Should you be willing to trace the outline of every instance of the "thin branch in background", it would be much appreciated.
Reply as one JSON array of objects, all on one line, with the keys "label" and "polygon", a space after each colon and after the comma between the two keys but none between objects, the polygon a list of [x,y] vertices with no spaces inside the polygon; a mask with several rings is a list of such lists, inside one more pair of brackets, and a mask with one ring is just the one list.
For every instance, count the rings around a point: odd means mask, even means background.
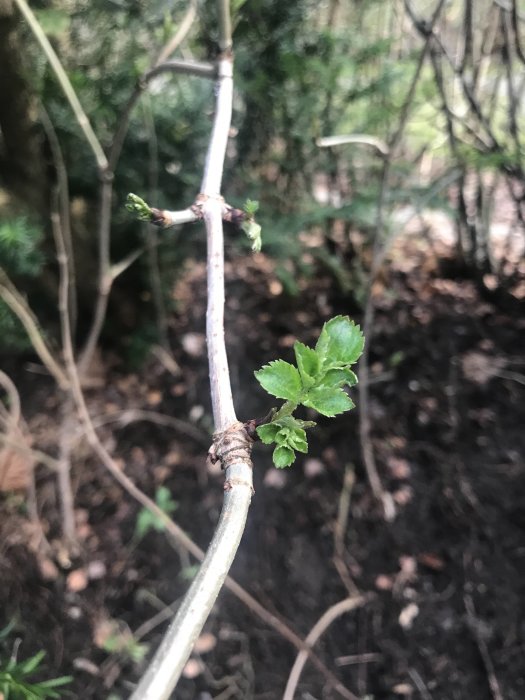
[{"label": "thin branch in background", "polygon": [[413,668],[409,668],[408,673],[422,697],[423,700],[432,700],[432,697],[428,689],[421,676],[417,670]]},{"label": "thin branch in background", "polygon": [[108,302],[113,280],[111,274],[110,250],[111,213],[113,189],[113,172],[107,171],[101,174],[102,180],[100,191],[98,238],[98,287],[92,323],[83,348],[80,353],[78,367],[80,376],[84,376],[89,369],[96,347],[98,343],[106,315]]},{"label": "thin branch in background", "polygon": [[60,217],[70,274],[69,297],[68,305],[73,337],[75,333],[78,309],[77,308],[76,269],[71,228],[69,187],[67,170],[61,147],[53,123],[44,107],[40,104],[40,118],[49,143],[54,166],[57,176]]},{"label": "thin branch in background", "polygon": [[465,72],[466,68],[473,65],[473,15],[472,0],[465,0],[464,5],[464,29],[463,33],[464,39],[463,55],[461,59],[461,63],[460,72]]},{"label": "thin branch in background", "polygon": [[[162,286],[160,263],[158,253],[158,237],[157,228],[149,223],[144,223],[143,228],[146,242],[148,270],[159,336],[160,345],[169,353],[171,353],[168,331],[168,321]],[[159,159],[157,138],[154,119],[150,99],[145,99],[142,104],[145,124],[148,134],[148,185],[150,201],[158,201],[158,163]]]},{"label": "thin branch in background", "polygon": [[353,487],[355,483],[355,474],[353,465],[348,465],[345,470],[342,486],[339,497],[337,518],[334,528],[334,555],[333,560],[340,577],[350,596],[355,596],[359,595],[359,591],[356,585],[352,579],[345,561],[345,535],[347,530],[351,496]]},{"label": "thin branch in background", "polygon": [[[74,551],[78,548],[74,509],[74,497],[71,479],[71,460],[74,424],[75,425],[74,404],[70,391],[63,398],[61,408],[62,412],[58,443],[59,448],[58,469],[58,488],[61,511],[61,517],[62,531],[69,548]],[[71,333],[71,318],[69,308],[70,295],[69,290],[69,261],[59,212],[57,206],[58,195],[54,195],[52,203],[51,214],[51,221],[57,254],[57,259],[59,267],[59,297],[58,302],[63,351],[66,355],[66,333],[69,339],[68,346],[73,354],[73,347]],[[66,370],[68,371],[70,386],[72,377],[67,367],[66,359]]]},{"label": "thin branch in background", "polygon": [[383,140],[376,137],[365,134],[351,134],[349,135],[336,135],[318,138],[315,143],[319,147],[330,147],[349,144],[360,144],[372,147],[379,151],[379,153],[387,157],[389,153],[388,145]]},{"label": "thin branch in background", "polygon": [[4,465],[9,459],[12,453],[17,453],[26,457],[27,469],[27,480],[26,489],[28,514],[39,538],[38,545],[42,550],[49,551],[50,547],[43,530],[38,511],[37,497],[35,479],[35,467],[38,462],[47,463],[55,471],[58,465],[54,459],[32,448],[25,437],[21,424],[28,433],[27,427],[23,421],[22,416],[20,395],[14,383],[7,374],[0,370],[0,385],[7,395],[9,405],[8,410],[4,408],[4,404],[0,401],[0,422],[4,423],[6,435],[0,433],[0,444],[6,452],[4,464],[0,463],[0,483],[3,479]]},{"label": "thin branch in background", "polygon": [[51,350],[46,342],[38,321],[24,298],[12,283],[5,272],[0,267],[0,298],[8,305],[11,310],[18,318],[24,327],[35,351],[51,376],[53,376],[60,388],[65,389],[68,387],[68,382],[67,375],[55,359]]},{"label": "thin branch in background", "polygon": [[[99,256],[98,291],[92,324],[79,360],[79,371],[81,376],[88,370],[91,361],[101,333],[106,314],[108,301],[113,281],[111,274],[110,251],[110,236],[113,183],[114,172],[120,156],[132,112],[146,85],[149,78],[146,73],[137,84],[122,112],[109,152],[107,166],[101,173],[101,189],[100,214],[98,230]],[[191,14],[192,20],[184,24],[184,30],[176,33],[179,43],[183,41],[190,29],[194,18]],[[170,52],[175,51],[177,45],[174,36],[170,43]],[[161,66],[156,66],[159,71]]]},{"label": "thin branch in background", "polygon": [[211,63],[186,59],[172,59],[157,64],[143,75],[139,82],[144,85],[149,82],[155,77],[164,73],[174,73],[184,75],[188,75],[213,80],[217,78],[217,69],[215,65]]},{"label": "thin branch in background", "polygon": [[512,61],[511,28],[511,21],[507,13],[503,12],[501,15],[501,23],[504,42],[501,53],[503,62],[505,67],[507,92],[508,108],[509,131],[514,142],[514,154],[517,163],[521,166],[522,156],[522,146],[519,133],[518,118],[519,102],[514,82],[514,75]]},{"label": "thin branch in background", "polygon": [[512,0],[511,17],[512,27],[514,35],[515,44],[517,56],[522,63],[525,64],[525,54],[521,45],[520,32],[519,22],[520,18],[518,11],[517,0]]},{"label": "thin branch in background", "polygon": [[[305,639],[307,645],[313,647],[322,635],[337,618],[363,605],[367,602],[368,598],[359,596],[345,599],[330,607],[322,616],[314,626]],[[305,651],[301,651],[297,656],[288,679],[283,697],[283,700],[293,700],[300,677],[308,656]],[[352,700],[359,700],[356,696],[351,694]]]},{"label": "thin branch in background", "polygon": [[367,340],[359,365],[359,430],[362,455],[370,485],[374,496],[382,505],[385,518],[391,521],[395,516],[395,506],[391,495],[384,490],[377,468],[371,436],[371,424],[369,402],[369,355],[375,317],[375,309],[373,297],[373,286],[383,260],[384,212],[387,195],[390,170],[398,143],[405,128],[415,92],[430,45],[432,30],[443,8],[445,0],[440,0],[426,28],[426,39],[420,52],[414,75],[402,105],[396,129],[388,143],[389,155],[384,161],[377,204],[377,211],[371,268],[363,320],[363,333]]},{"label": "thin branch in background", "polygon": [[0,443],[13,450],[44,465],[52,471],[57,473],[59,466],[58,460],[43,452],[17,440],[14,440],[4,435],[0,434]]},{"label": "thin branch in background", "polygon": [[14,0],[20,11],[24,16],[50,64],[61,87],[72,109],[76,119],[95,157],[99,170],[104,171],[108,165],[108,161],[101,145],[93,130],[90,122],[82,107],[67,75],[61,63],[38,21],[25,0]]},{"label": "thin branch in background", "polygon": [[143,421],[150,422],[165,427],[170,427],[193,440],[202,447],[209,448],[210,440],[210,435],[186,421],[172,416],[153,411],[131,408],[119,412],[92,419],[93,425],[97,427],[115,422],[120,428],[124,428],[134,422]]},{"label": "thin branch in background", "polygon": [[0,370],[0,387],[4,390],[8,397],[9,405],[7,427],[18,425],[21,417],[21,403],[19,394],[14,383],[6,373]]},{"label": "thin branch in background", "polygon": [[493,700],[505,700],[496,675],[493,663],[489,653],[487,645],[480,631],[480,623],[477,617],[473,601],[470,595],[464,595],[464,603],[467,614],[468,625],[474,637],[486,671]]},{"label": "thin branch in background", "polygon": [[197,0],[191,0],[184,16],[180,23],[178,30],[162,49],[158,55],[154,65],[158,65],[166,61],[181,44],[190,32],[197,15]]}]

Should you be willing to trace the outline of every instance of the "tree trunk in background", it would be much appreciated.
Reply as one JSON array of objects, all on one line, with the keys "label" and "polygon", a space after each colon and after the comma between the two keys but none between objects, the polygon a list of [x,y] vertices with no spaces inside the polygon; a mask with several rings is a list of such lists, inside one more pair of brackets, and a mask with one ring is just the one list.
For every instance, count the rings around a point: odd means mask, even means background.
[{"label": "tree trunk in background", "polygon": [[43,152],[43,141],[37,126],[37,112],[35,100],[23,70],[24,49],[18,27],[19,19],[11,0],[0,0],[0,184],[29,209],[35,211],[40,215],[48,214],[48,189]]}]

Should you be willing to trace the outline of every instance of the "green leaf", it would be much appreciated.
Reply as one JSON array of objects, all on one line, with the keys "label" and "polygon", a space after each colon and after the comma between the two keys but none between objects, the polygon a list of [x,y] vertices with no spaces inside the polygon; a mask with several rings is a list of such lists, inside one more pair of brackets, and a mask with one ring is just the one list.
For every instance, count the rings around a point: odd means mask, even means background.
[{"label": "green leaf", "polygon": [[299,396],[302,388],[301,379],[299,372],[294,366],[282,360],[277,360],[270,363],[254,373],[256,378],[264,389],[269,393],[276,397],[298,403]]},{"label": "green leaf", "polygon": [[354,386],[358,381],[357,377],[354,372],[346,368],[342,368],[340,369],[332,369],[327,372],[317,385],[321,387],[337,388],[346,385],[350,387]]},{"label": "green leaf", "polygon": [[253,200],[247,199],[244,204],[243,209],[248,216],[248,217],[253,218],[256,213],[259,209],[259,203],[257,200]]},{"label": "green leaf", "polygon": [[168,488],[164,486],[160,486],[157,490],[155,499],[157,504],[162,511],[168,515],[174,512],[178,507],[178,503],[172,499],[171,493]]},{"label": "green leaf", "polygon": [[311,348],[298,341],[294,343],[294,350],[297,364],[301,377],[304,388],[308,388],[313,385],[314,379],[318,373],[319,369],[319,355]]},{"label": "green leaf", "polygon": [[259,437],[264,444],[270,444],[274,442],[276,435],[279,431],[280,427],[277,423],[269,423],[257,427],[256,431]]},{"label": "green leaf", "polygon": [[359,358],[362,352],[364,345],[364,338],[359,326],[357,326],[350,320],[348,316],[337,316],[324,324],[324,325],[315,349],[324,364],[330,366],[345,365],[354,364]]},{"label": "green leaf", "polygon": [[244,231],[247,236],[252,242],[252,251],[257,252],[261,251],[262,245],[261,226],[252,219],[246,219],[241,225],[242,230]]},{"label": "green leaf", "polygon": [[289,432],[288,441],[288,446],[303,453],[307,453],[308,449],[308,445],[305,431],[301,429],[296,429]]},{"label": "green leaf", "polygon": [[306,399],[302,400],[303,405],[314,409],[321,414],[330,417],[337,415],[353,408],[354,404],[344,391],[338,388],[320,387],[315,387],[308,392]]},{"label": "green leaf", "polygon": [[295,460],[295,454],[293,450],[288,447],[284,446],[277,446],[273,453],[273,462],[277,468],[284,468],[290,466]]}]

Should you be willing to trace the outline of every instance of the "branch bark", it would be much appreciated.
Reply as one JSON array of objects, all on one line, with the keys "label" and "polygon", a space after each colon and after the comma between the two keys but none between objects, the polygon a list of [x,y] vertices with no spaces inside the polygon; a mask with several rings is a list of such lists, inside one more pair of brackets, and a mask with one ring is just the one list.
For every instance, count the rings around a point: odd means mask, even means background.
[{"label": "branch bark", "polygon": [[[225,471],[225,494],[223,507],[218,525],[199,572],[183,601],[156,654],[133,695],[131,700],[165,700],[170,697],[200,632],[224,583],[242,536],[252,495],[251,441],[246,434],[242,424],[237,421],[233,403],[224,335],[224,267],[221,183],[232,111],[233,77],[233,63],[230,56],[219,59],[215,118],[210,140],[201,190],[203,217],[206,225],[208,250],[207,260],[208,280],[207,339],[212,406],[216,431],[214,438],[213,457],[220,461]],[[228,3],[221,3],[224,10]]]}]

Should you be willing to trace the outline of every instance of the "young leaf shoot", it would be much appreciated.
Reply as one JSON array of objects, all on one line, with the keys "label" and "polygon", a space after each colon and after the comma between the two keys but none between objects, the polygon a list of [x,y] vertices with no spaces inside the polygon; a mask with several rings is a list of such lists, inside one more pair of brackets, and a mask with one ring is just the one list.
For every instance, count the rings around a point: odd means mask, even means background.
[{"label": "young leaf shoot", "polygon": [[295,460],[297,451],[306,453],[308,448],[305,429],[315,426],[315,422],[299,420],[293,414],[299,405],[314,409],[323,416],[332,417],[354,408],[354,403],[343,388],[357,385],[357,377],[349,367],[357,362],[363,350],[364,338],[360,328],[347,316],[338,316],[325,323],[315,347],[311,348],[298,341],[293,345],[297,367],[282,360],[275,360],[255,372],[255,377],[268,393],[285,401],[281,408],[273,413],[269,421],[255,428],[259,437],[264,444],[276,444],[273,454],[273,461],[277,468],[289,467]]}]

